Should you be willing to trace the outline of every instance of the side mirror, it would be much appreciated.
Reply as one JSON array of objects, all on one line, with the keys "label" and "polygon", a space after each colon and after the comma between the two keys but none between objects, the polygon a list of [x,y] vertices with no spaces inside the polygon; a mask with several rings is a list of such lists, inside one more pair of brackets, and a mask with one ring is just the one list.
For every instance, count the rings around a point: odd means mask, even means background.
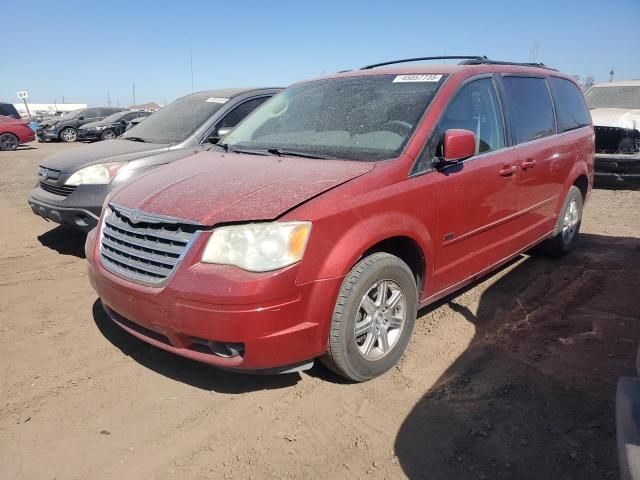
[{"label": "side mirror", "polygon": [[472,131],[461,129],[447,129],[444,136],[443,153],[445,162],[456,162],[472,157],[476,152],[476,139],[475,135]]},{"label": "side mirror", "polygon": [[78,116],[78,120],[83,120],[86,118],[84,116],[80,116],[79,118]]},{"label": "side mirror", "polygon": [[213,132],[211,136],[208,138],[209,142],[215,144],[217,143],[223,138],[231,132],[232,128],[230,127],[221,127]]}]

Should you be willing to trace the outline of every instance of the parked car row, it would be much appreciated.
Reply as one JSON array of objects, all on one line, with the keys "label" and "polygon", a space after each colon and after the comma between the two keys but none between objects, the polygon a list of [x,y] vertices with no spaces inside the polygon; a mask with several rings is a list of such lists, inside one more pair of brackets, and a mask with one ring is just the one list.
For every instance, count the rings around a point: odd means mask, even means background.
[{"label": "parked car row", "polygon": [[221,367],[248,371],[285,372],[306,369],[319,357],[334,372],[352,381],[364,381],[384,373],[400,359],[411,337],[418,309],[452,292],[536,245],[554,257],[570,252],[577,240],[583,208],[594,179],[594,131],[584,98],[574,79],[541,65],[495,62],[483,57],[462,57],[460,65],[400,66],[405,60],[384,63],[294,84],[286,89],[218,90],[194,94],[175,101],[116,139],[59,153],[44,160],[28,202],[36,215],[87,231],[86,250],[90,280],[111,320],[135,337],[170,352]]},{"label": "parked car row", "polygon": [[61,117],[49,119],[42,122],[36,132],[39,141],[53,141],[74,142],[78,140],[78,131],[82,126],[102,120],[109,116],[125,110],[121,108],[105,107],[100,108],[90,108],[77,110]]}]

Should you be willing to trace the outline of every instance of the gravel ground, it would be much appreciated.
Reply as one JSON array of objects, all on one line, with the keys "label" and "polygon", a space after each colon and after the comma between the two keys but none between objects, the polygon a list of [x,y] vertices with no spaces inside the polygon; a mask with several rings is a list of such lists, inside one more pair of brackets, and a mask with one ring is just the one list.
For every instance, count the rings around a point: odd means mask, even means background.
[{"label": "gravel ground", "polygon": [[596,190],[586,206],[581,238],[575,253],[558,260],[524,254],[494,274],[451,297],[422,310],[411,345],[401,364],[378,380],[356,385],[344,383],[318,365],[306,373],[283,376],[244,376],[215,369],[155,349],[123,333],[104,316],[86,277],[82,235],[70,233],[33,215],[25,201],[43,157],[76,145],[35,143],[16,152],[0,152],[0,213],[4,223],[0,233],[0,470],[1,479],[338,478],[517,479],[597,479],[617,477],[614,416],[615,383],[619,376],[631,374],[640,328],[640,192]]}]

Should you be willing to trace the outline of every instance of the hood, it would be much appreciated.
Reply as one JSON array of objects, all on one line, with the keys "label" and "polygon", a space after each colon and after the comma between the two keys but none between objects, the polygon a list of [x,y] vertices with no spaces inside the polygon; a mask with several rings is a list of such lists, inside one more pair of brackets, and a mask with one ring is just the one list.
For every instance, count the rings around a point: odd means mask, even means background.
[{"label": "hood", "polygon": [[55,125],[61,121],[60,117],[55,119],[46,119],[39,123],[41,124],[38,124],[42,127],[46,127]]},{"label": "hood", "polygon": [[372,170],[376,164],[368,162],[329,160],[316,160],[290,157],[262,156],[208,151],[174,162],[128,183],[111,198],[114,203],[151,213],[193,220],[207,226],[225,222],[264,220],[271,220],[315,196]]},{"label": "hood", "polygon": [[163,144],[145,143],[117,139],[80,146],[72,149],[68,149],[50,156],[43,160],[41,166],[51,169],[62,171],[64,173],[72,173],[84,167],[95,164],[107,162],[126,161],[130,161],[158,152],[168,150],[169,145]]},{"label": "hood", "polygon": [[607,108],[598,108],[590,110],[594,126],[601,126],[640,130],[640,109]]}]

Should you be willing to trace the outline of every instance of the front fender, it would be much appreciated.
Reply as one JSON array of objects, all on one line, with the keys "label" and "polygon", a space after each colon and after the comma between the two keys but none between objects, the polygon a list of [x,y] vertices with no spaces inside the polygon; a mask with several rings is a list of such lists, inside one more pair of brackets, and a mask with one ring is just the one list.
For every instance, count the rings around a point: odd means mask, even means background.
[{"label": "front fender", "polygon": [[[349,213],[341,224],[346,228],[334,232],[324,231],[325,227],[323,222],[313,226],[312,236],[304,259],[315,259],[308,262],[303,261],[298,278],[300,284],[315,280],[320,280],[346,276],[364,253],[380,242],[393,237],[406,237],[414,241],[422,251],[427,267],[426,276],[430,276],[432,264],[428,259],[433,258],[433,244],[430,232],[425,228],[423,220],[414,215],[397,211],[388,211],[364,218],[356,210]],[[330,242],[321,240],[313,242],[313,233],[323,239],[331,238]]]}]

